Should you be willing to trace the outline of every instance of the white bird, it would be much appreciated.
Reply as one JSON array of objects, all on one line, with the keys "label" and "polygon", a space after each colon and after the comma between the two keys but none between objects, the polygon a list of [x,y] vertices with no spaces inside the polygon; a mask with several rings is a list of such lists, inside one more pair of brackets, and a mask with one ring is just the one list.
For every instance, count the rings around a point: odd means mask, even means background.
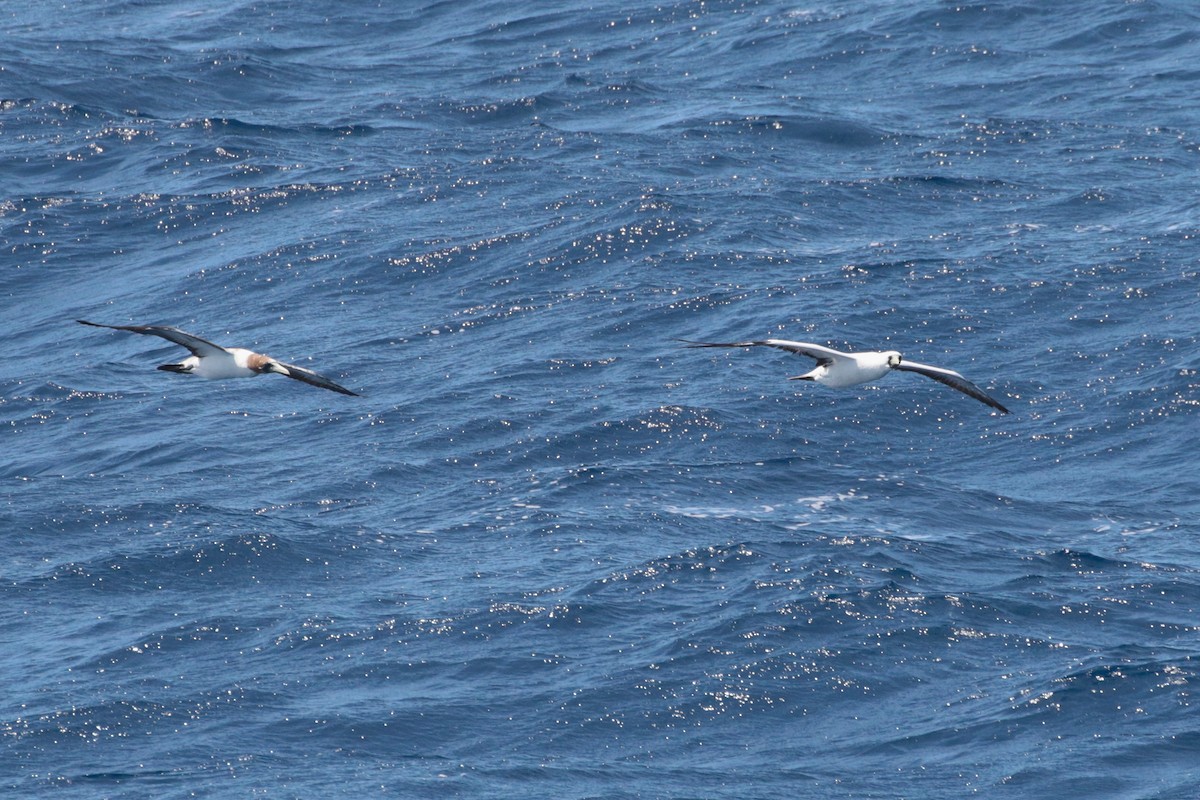
[{"label": "white bird", "polygon": [[819,345],[778,339],[725,343],[695,342],[680,340],[692,347],[720,347],[731,348],[761,346],[773,347],[813,358],[818,362],[810,372],[789,378],[792,380],[808,380],[835,388],[843,388],[877,380],[893,370],[913,372],[926,376],[972,397],[1004,413],[1009,413],[1008,409],[958,372],[905,360],[898,351],[871,351],[856,353],[845,353]]},{"label": "white bird", "polygon": [[256,376],[261,374],[276,373],[322,388],[353,396],[362,396],[311,370],[279,361],[265,355],[241,348],[226,348],[175,328],[163,326],[116,326],[78,320],[79,324],[157,336],[184,347],[193,354],[179,363],[160,365],[159,370],[196,375],[209,379],[221,379]]}]

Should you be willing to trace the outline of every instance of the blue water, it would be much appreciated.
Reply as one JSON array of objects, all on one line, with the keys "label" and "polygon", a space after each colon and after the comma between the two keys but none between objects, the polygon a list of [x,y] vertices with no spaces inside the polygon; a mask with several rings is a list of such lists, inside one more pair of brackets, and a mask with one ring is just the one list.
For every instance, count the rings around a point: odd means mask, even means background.
[{"label": "blue water", "polygon": [[[492,3],[110,2],[6,6],[0,79],[0,781],[5,798],[461,797],[466,798],[1194,798],[1200,790],[1200,524],[1200,258],[1199,10],[1188,2],[724,2],[528,4]],[[686,350],[675,338],[727,341],[768,335],[852,348],[886,348],[961,371],[1012,409],[1007,416],[915,374],[841,391],[786,380],[812,363],[777,350]],[[112,324],[166,324],[317,369],[365,396],[343,396],[274,376],[216,383],[153,369],[186,354],[163,340],[75,325],[77,317]]]}]

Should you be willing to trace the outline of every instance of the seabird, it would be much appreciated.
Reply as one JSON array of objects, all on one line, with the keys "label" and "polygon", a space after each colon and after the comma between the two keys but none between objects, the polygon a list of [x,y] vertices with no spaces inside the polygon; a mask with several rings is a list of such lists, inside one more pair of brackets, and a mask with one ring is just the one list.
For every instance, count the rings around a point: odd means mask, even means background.
[{"label": "seabird", "polygon": [[905,360],[898,351],[871,351],[855,353],[845,353],[819,345],[778,339],[725,343],[683,341],[691,347],[715,347],[734,348],[760,346],[773,347],[815,359],[817,364],[810,372],[789,378],[791,380],[808,380],[835,388],[843,388],[876,380],[894,370],[918,373],[966,394],[1004,413],[1009,413],[1008,409],[958,372]]},{"label": "seabird", "polygon": [[209,379],[248,377],[270,373],[280,374],[318,387],[353,396],[362,396],[309,369],[278,361],[268,356],[241,348],[226,348],[194,335],[166,326],[116,326],[78,320],[79,324],[157,336],[186,348],[192,355],[179,363],[160,365],[158,370],[195,375]]}]

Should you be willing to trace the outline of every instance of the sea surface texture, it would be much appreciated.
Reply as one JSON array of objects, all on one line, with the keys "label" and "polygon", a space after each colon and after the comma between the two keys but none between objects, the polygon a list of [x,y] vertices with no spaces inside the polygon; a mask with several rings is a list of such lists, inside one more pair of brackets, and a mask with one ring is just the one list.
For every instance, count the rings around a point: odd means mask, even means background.
[{"label": "sea surface texture", "polygon": [[[917,798],[1192,799],[1200,794],[1200,9],[1184,0],[720,2],[147,2],[7,3],[0,12],[0,787],[3,798]],[[904,372],[846,390],[790,380],[814,362],[770,348],[689,349],[679,339],[726,342],[772,337],[880,351],[960,371],[1012,410],[1007,416],[923,376]],[[220,382],[155,370],[188,354],[157,337],[77,325],[77,318],[113,325],[167,325],[313,369],[362,395],[345,396],[275,375]]]}]

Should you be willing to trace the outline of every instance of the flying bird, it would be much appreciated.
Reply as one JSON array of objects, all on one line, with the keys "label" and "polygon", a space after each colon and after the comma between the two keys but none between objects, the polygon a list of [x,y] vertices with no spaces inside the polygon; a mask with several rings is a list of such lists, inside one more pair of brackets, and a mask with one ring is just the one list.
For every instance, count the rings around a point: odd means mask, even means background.
[{"label": "flying bird", "polygon": [[175,328],[163,326],[117,326],[77,320],[81,324],[160,337],[183,347],[191,352],[191,356],[178,363],[159,365],[158,370],[195,375],[209,379],[251,377],[262,374],[275,373],[318,387],[353,396],[360,395],[311,370],[279,361],[265,355],[241,348],[226,348]]},{"label": "flying bird", "polygon": [[778,339],[761,340],[725,343],[683,341],[691,347],[713,347],[734,348],[760,346],[772,347],[816,359],[816,366],[809,372],[788,379],[813,381],[834,388],[843,388],[877,380],[893,370],[918,373],[946,385],[1004,413],[1009,413],[1008,409],[958,372],[947,369],[905,360],[898,351],[870,351],[855,353],[845,353],[819,345]]}]

